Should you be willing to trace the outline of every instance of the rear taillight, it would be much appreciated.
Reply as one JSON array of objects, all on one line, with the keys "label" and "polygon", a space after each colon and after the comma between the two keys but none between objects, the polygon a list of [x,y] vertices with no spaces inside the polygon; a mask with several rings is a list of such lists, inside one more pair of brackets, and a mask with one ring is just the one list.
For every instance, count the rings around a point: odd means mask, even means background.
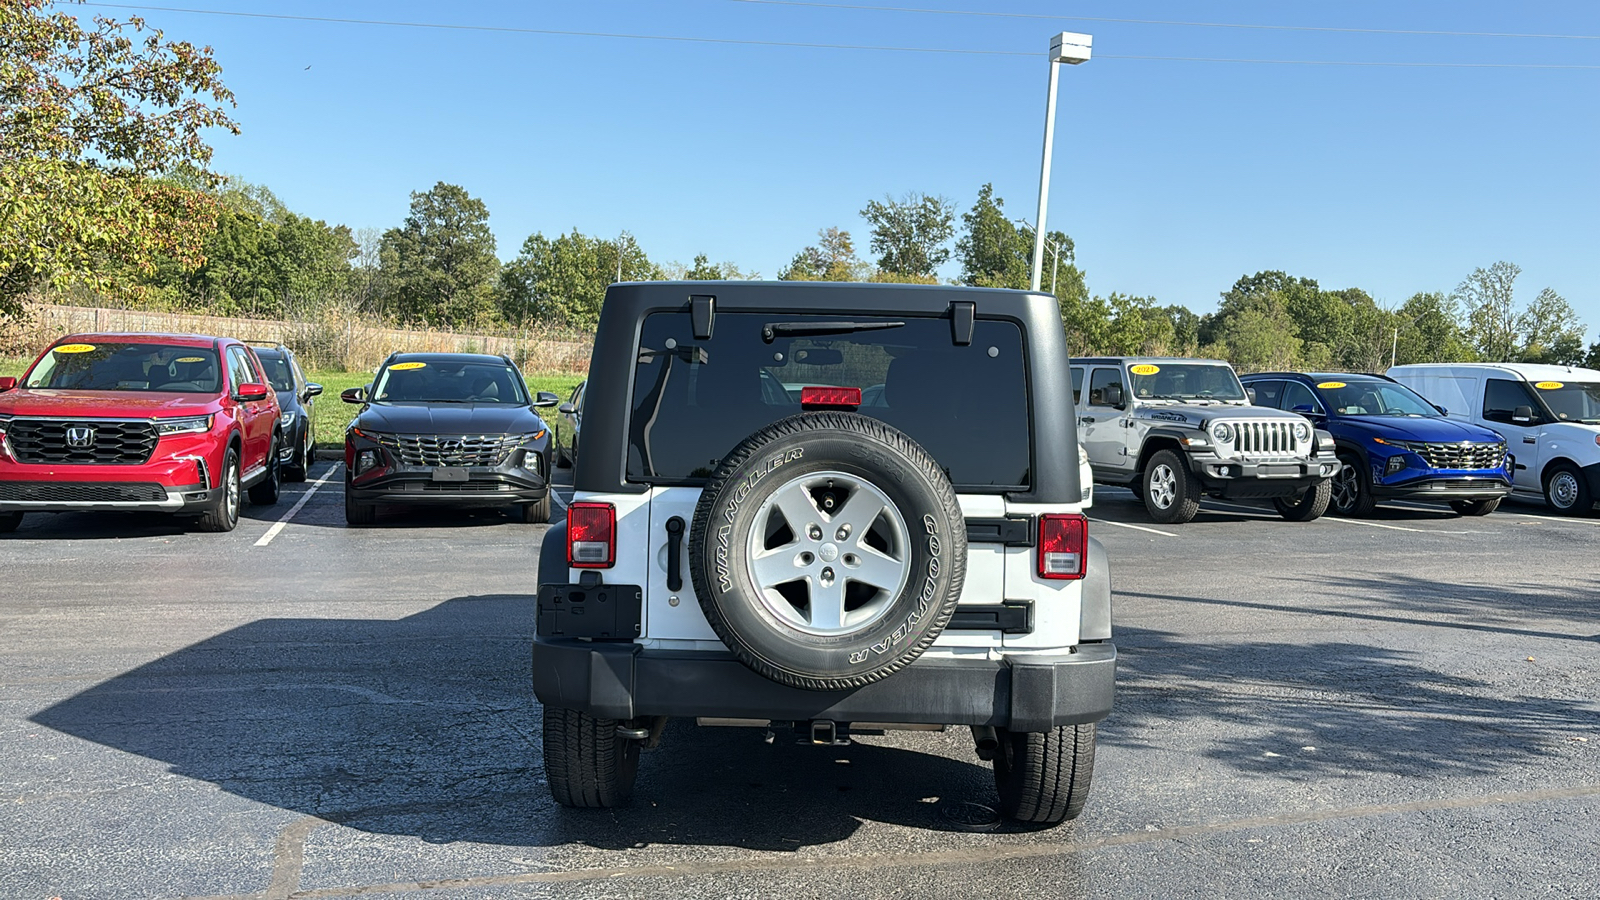
[{"label": "rear taillight", "polygon": [[1087,520],[1083,515],[1070,514],[1052,515],[1042,515],[1038,522],[1038,542],[1036,550],[1040,577],[1048,579],[1082,579],[1086,570]]},{"label": "rear taillight", "polygon": [[569,566],[575,568],[608,568],[614,565],[615,557],[616,516],[614,506],[606,503],[575,502],[569,506],[567,515],[568,557]]}]

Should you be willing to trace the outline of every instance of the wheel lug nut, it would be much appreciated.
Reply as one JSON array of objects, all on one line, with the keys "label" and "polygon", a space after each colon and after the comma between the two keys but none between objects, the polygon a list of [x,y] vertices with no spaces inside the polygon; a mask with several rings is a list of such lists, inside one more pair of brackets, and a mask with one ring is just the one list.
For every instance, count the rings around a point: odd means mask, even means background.
[{"label": "wheel lug nut", "polygon": [[834,570],[830,567],[825,567],[820,574],[820,579],[823,585],[827,586],[832,584],[834,580]]},{"label": "wheel lug nut", "polygon": [[836,533],[836,540],[843,542],[848,539],[851,532],[851,526],[847,523],[840,526]]},{"label": "wheel lug nut", "polygon": [[819,541],[822,539],[823,533],[819,525],[815,524],[811,524],[808,530],[808,535],[812,541]]}]

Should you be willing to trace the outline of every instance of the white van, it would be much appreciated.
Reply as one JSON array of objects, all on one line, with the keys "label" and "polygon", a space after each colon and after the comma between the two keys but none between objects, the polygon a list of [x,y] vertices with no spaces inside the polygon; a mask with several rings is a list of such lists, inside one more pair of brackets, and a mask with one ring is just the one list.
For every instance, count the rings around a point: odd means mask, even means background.
[{"label": "white van", "polygon": [[1515,459],[1515,491],[1522,495],[1540,494],[1551,508],[1566,515],[1587,514],[1600,496],[1600,371],[1559,365],[1463,363],[1403,365],[1391,368],[1386,373],[1444,410],[1447,416],[1479,424],[1502,435]]}]

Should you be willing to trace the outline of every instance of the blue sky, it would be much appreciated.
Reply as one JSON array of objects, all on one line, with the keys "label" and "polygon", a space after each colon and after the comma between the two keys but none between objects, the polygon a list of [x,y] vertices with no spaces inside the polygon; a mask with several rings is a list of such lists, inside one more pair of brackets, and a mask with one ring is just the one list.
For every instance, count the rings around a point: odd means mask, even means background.
[{"label": "blue sky", "polygon": [[[413,192],[443,181],[459,183],[488,204],[501,258],[512,258],[528,234],[578,230],[607,237],[627,228],[655,260],[688,262],[697,252],[772,276],[824,226],[846,227],[870,259],[861,209],[869,199],[915,190],[948,196],[964,210],[989,181],[1014,217],[1035,215],[1049,36],[1062,30],[1092,33],[1095,59],[1063,72],[1049,224],[1072,234],[1092,291],[1144,294],[1206,312],[1238,276],[1278,268],[1334,288],[1360,286],[1391,307],[1418,290],[1450,290],[1475,267],[1506,259],[1521,265],[1520,300],[1549,285],[1570,300],[1595,334],[1600,306],[1600,39],[1354,33],[901,12],[720,0],[456,0],[161,0],[164,7],[499,27],[768,41],[1024,52],[1023,56],[843,50],[322,23],[156,11],[140,13],[171,36],[213,46],[237,98],[241,137],[217,136],[216,168],[271,187],[294,211],[357,228],[397,226]],[[1077,2],[1037,0],[831,0],[846,5],[1364,29],[1600,35],[1600,4],[1589,2]],[[1424,63],[1508,63],[1589,68],[1454,68],[1282,65],[1117,58],[1188,57]],[[132,10],[91,7],[89,11],[124,18]]]}]

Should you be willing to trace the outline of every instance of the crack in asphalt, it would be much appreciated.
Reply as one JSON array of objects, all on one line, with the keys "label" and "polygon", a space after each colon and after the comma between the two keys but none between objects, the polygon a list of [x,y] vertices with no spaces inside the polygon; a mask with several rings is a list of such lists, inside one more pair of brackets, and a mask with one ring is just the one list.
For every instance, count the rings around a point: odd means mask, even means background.
[{"label": "crack in asphalt", "polygon": [[854,870],[973,864],[1064,856],[1101,849],[1173,841],[1260,828],[1277,828],[1395,814],[1484,808],[1600,796],[1600,784],[1518,792],[1503,792],[1467,797],[1360,806],[1247,818],[1110,835],[1066,844],[1033,844],[848,857],[800,856],[784,859],[756,858],[672,865],[596,868],[448,878],[339,887],[302,891],[297,888],[304,864],[306,840],[315,829],[373,815],[400,812],[406,804],[327,817],[306,816],[287,825],[276,840],[271,880],[264,893],[184,898],[188,900],[315,900],[369,895],[529,884],[576,883],[631,879],[710,876],[722,874],[822,869]]}]

